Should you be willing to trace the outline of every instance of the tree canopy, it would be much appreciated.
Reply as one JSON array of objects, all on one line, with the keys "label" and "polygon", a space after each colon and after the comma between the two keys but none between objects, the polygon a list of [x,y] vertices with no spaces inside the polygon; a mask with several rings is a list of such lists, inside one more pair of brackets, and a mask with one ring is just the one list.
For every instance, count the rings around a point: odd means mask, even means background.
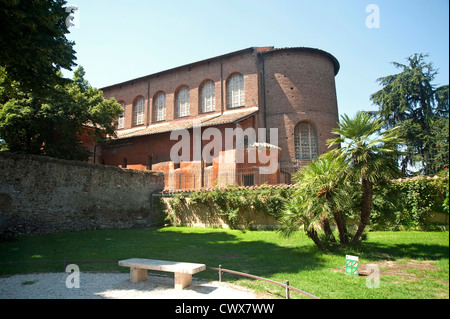
[{"label": "tree canopy", "polygon": [[[337,241],[331,230],[330,223],[334,222],[339,232],[339,245],[356,244],[362,242],[363,232],[370,219],[373,203],[373,187],[401,175],[394,157],[398,143],[403,142],[399,137],[397,127],[386,130],[381,130],[383,124],[380,119],[374,119],[369,113],[359,112],[352,119],[343,114],[340,126],[332,131],[337,137],[328,141],[330,147],[338,145],[342,147],[331,150],[298,171],[294,176],[297,183],[292,198],[284,208],[281,220],[281,231],[287,235],[303,226],[307,234],[316,244],[321,249],[336,245]],[[357,229],[353,235],[349,233],[346,224],[346,220],[350,211],[358,211],[359,221]],[[317,231],[320,227],[325,232],[325,238],[320,237]]]},{"label": "tree canopy", "polygon": [[407,64],[393,62],[394,66],[402,71],[400,73],[379,78],[378,82],[384,87],[372,95],[371,99],[375,105],[379,106],[378,114],[385,123],[386,128],[400,126],[401,135],[406,139],[406,146],[403,154],[400,157],[402,172],[407,175],[412,173],[407,168],[419,163],[421,167],[421,172],[425,174],[435,174],[447,167],[449,159],[448,136],[449,128],[449,84],[437,87],[432,83],[437,73],[432,64],[425,61],[428,55],[420,54],[415,54],[407,58]]},{"label": "tree canopy", "polygon": [[94,88],[85,80],[85,73],[82,67],[74,71],[73,80],[64,78],[61,69],[71,70],[76,65],[75,60],[74,42],[68,40],[65,35],[69,32],[66,23],[69,14],[66,10],[66,0],[37,0],[31,1],[9,0],[0,0],[0,48],[0,122],[0,137],[1,149],[20,153],[39,154],[66,159],[87,160],[89,153],[78,137],[86,132],[98,140],[109,134],[114,134],[114,121],[123,110],[115,100],[105,100],[101,91]]},{"label": "tree canopy", "polygon": [[108,134],[114,134],[114,122],[123,109],[114,99],[105,100],[101,91],[91,86],[88,81],[84,79],[85,73],[83,68],[79,67],[74,73],[73,81],[70,81],[63,85],[58,84],[52,87],[52,93],[44,97],[37,97],[30,93],[23,92],[18,82],[10,79],[4,68],[0,68],[0,137],[3,141],[2,150],[7,150],[12,152],[45,155],[64,159],[87,160],[90,154],[77,137],[87,131],[98,141]]},{"label": "tree canopy", "polygon": [[66,38],[66,34],[69,33],[66,22],[69,13],[65,11],[66,0],[37,0],[31,1],[9,0],[0,0],[0,45],[0,64],[5,70],[11,80],[15,81],[22,91],[26,93],[33,92],[35,97],[45,96],[55,85],[67,82],[63,77],[58,76],[58,71],[62,69],[72,70],[75,65],[75,57],[74,43]]}]

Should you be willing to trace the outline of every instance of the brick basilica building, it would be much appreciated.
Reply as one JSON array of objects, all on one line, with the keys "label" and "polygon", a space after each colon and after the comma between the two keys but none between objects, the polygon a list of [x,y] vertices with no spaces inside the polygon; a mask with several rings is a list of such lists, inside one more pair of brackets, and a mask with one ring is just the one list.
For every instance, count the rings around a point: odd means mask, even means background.
[{"label": "brick basilica building", "polygon": [[[91,146],[94,153],[93,162],[127,168],[158,171],[165,174],[165,189],[193,189],[233,184],[242,185],[290,183],[293,172],[327,150],[326,140],[332,137],[331,130],[337,126],[338,118],[335,78],[339,70],[339,62],[330,54],[319,49],[300,47],[292,48],[252,47],[108,86],[101,89],[106,99],[113,97],[122,105],[124,111],[117,121],[116,136],[111,138],[107,144]],[[188,131],[189,151],[177,152],[175,157],[169,153],[179,140],[170,138],[172,131]],[[227,129],[235,131],[238,127],[247,132],[249,128],[256,132],[256,136],[244,136],[244,143],[239,143],[235,136],[231,142],[225,140]],[[265,172],[268,158],[277,164],[276,169]],[[235,160],[239,149],[243,150],[244,160]],[[277,141],[271,139],[274,128],[278,129]],[[211,148],[213,138],[222,140],[215,143],[217,147]],[[214,137],[211,132],[222,133]]]}]

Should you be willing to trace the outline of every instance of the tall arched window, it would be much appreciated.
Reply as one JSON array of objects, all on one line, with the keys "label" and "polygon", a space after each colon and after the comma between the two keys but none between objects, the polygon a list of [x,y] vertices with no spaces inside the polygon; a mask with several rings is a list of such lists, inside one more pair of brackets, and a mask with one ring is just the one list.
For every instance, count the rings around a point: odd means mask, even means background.
[{"label": "tall arched window", "polygon": [[163,92],[159,92],[154,99],[154,120],[155,122],[160,121],[164,121],[166,117],[166,100],[165,93]]},{"label": "tall arched window", "polygon": [[215,84],[212,80],[208,80],[202,85],[201,90],[201,111],[202,113],[214,111],[215,109]]},{"label": "tall arched window", "polygon": [[313,125],[307,122],[301,122],[296,125],[294,132],[295,154],[295,160],[312,160],[318,156],[318,149],[317,134],[316,130]]},{"label": "tall arched window", "polygon": [[123,111],[119,116],[117,125],[117,129],[123,129],[125,126],[125,112],[126,104],[123,102],[120,103],[123,110]]},{"label": "tall arched window", "polygon": [[143,97],[139,97],[135,102],[133,106],[133,125],[140,125],[144,124],[144,103],[145,105],[144,99]]},{"label": "tall arched window", "polygon": [[189,87],[185,86],[183,86],[177,91],[176,104],[176,111],[177,117],[180,117],[189,116],[190,112],[189,95]]},{"label": "tall arched window", "polygon": [[227,108],[233,108],[246,105],[245,104],[244,79],[243,74],[236,73],[231,76],[227,82]]}]

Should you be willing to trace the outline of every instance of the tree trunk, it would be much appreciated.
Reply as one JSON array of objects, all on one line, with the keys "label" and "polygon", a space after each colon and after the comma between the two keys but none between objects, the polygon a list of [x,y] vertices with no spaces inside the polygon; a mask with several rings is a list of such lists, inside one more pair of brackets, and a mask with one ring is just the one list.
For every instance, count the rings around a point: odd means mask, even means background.
[{"label": "tree trunk", "polygon": [[363,232],[369,220],[370,215],[372,208],[372,203],[373,199],[372,196],[373,192],[372,183],[366,179],[362,179],[362,195],[361,212],[360,221],[356,232],[353,238],[352,243],[357,243],[361,242]]},{"label": "tree trunk", "polygon": [[340,244],[342,245],[346,245],[348,242],[348,235],[347,230],[346,223],[343,217],[341,212],[337,210],[336,210],[332,212],[338,229],[339,235]]},{"label": "tree trunk", "polygon": [[320,241],[317,234],[316,230],[313,227],[312,229],[308,229],[306,232],[308,237],[313,240],[313,241],[319,249],[324,250],[324,247]]},{"label": "tree trunk", "polygon": [[330,240],[333,243],[337,243],[335,238],[332,232],[329,221],[328,216],[324,216],[322,217],[321,218],[322,226],[326,235]]}]

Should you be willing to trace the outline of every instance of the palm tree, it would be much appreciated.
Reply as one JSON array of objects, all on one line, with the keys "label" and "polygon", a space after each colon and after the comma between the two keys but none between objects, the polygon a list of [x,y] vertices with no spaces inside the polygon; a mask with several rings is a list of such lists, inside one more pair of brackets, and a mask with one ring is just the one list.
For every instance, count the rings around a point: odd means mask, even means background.
[{"label": "palm tree", "polygon": [[324,250],[324,247],[318,236],[317,229],[320,225],[319,219],[314,210],[308,210],[313,207],[309,205],[305,195],[297,195],[292,197],[292,199],[286,203],[282,213],[282,216],[279,221],[281,234],[287,237],[291,235],[295,231],[299,230],[303,227],[308,237],[313,240],[317,247]]},{"label": "palm tree", "polygon": [[342,213],[349,203],[351,196],[350,185],[345,177],[347,177],[345,164],[343,159],[334,157],[327,153],[307,165],[294,174],[294,179],[297,183],[291,200],[287,202],[282,213],[280,229],[284,235],[288,236],[294,231],[303,227],[308,237],[311,238],[320,249],[325,249],[325,243],[321,242],[316,229],[322,228],[328,243],[333,245],[337,244],[330,226],[330,221],[334,219],[339,233],[340,245],[346,245],[348,237],[344,214]]},{"label": "palm tree", "polygon": [[397,145],[402,142],[399,136],[398,127],[382,131],[383,123],[380,119],[373,118],[370,114],[363,112],[359,112],[352,119],[345,115],[342,116],[342,121],[337,128],[331,131],[339,137],[327,141],[330,147],[337,146],[341,146],[331,151],[345,162],[350,169],[349,171],[354,182],[360,183],[362,196],[360,209],[361,213],[358,227],[351,243],[357,243],[361,241],[363,232],[369,220],[370,214],[372,210],[373,200],[373,185],[394,178],[401,174],[396,161],[397,149]]}]

